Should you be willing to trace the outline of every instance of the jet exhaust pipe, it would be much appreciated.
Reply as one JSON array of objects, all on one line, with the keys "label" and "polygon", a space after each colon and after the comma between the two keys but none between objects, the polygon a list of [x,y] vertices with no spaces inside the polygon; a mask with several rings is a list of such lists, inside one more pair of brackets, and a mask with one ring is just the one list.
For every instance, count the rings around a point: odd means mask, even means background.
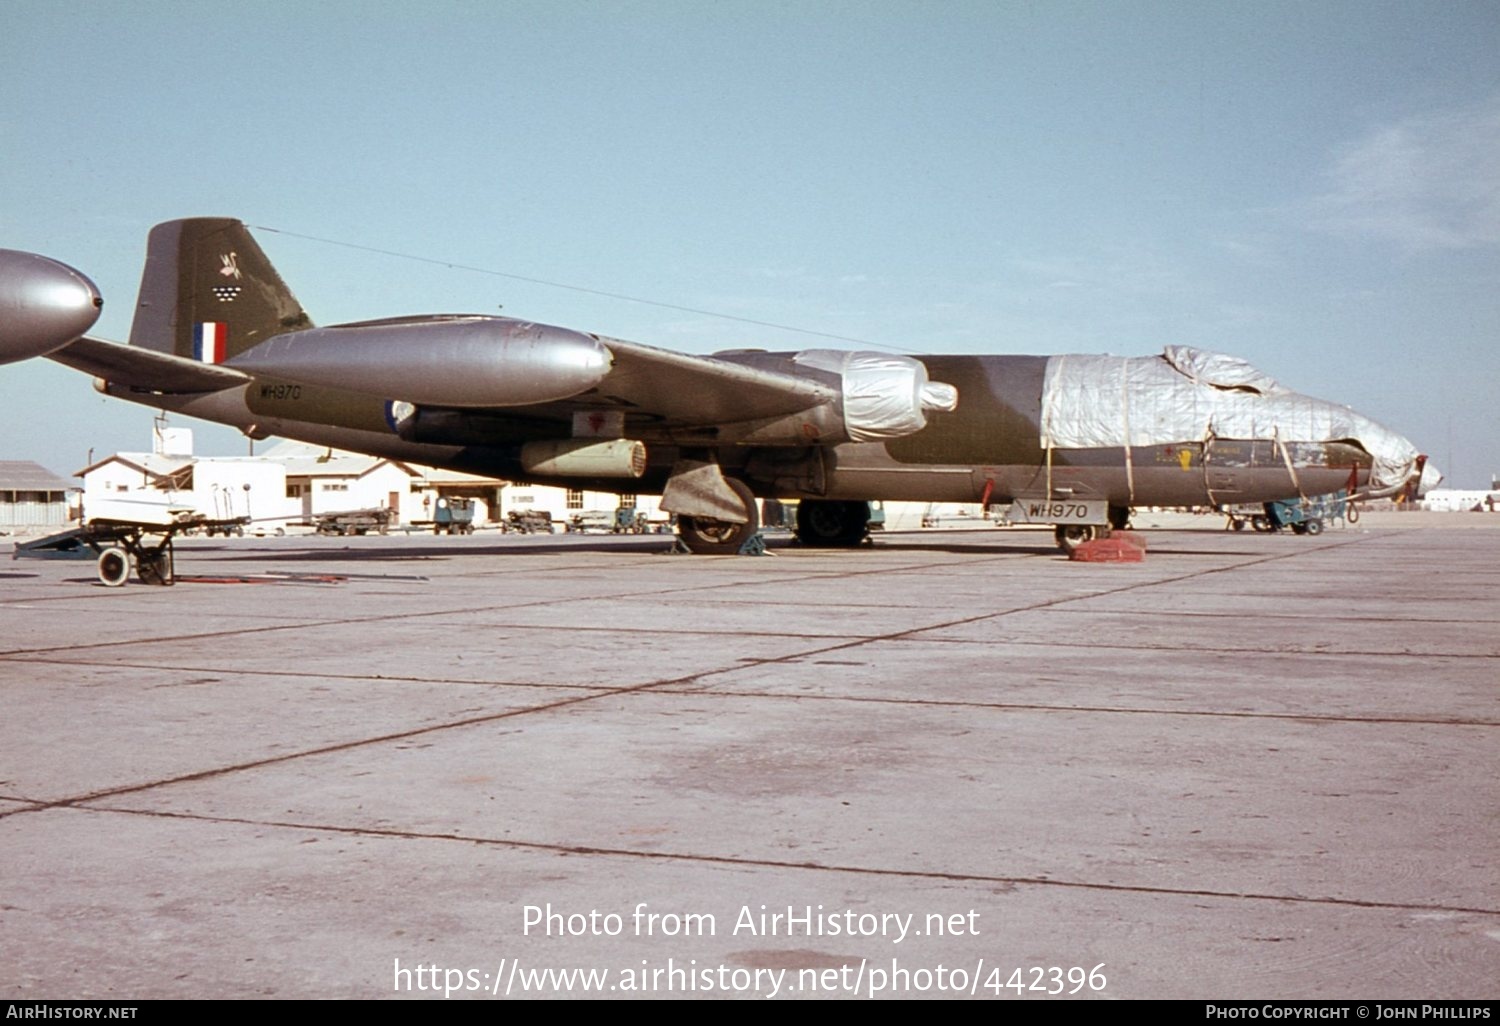
[{"label": "jet exhaust pipe", "polygon": [[80,272],[62,263],[36,254],[11,250],[0,250],[0,364],[14,362],[48,354],[72,342],[84,334],[97,321],[103,301],[96,286]]}]

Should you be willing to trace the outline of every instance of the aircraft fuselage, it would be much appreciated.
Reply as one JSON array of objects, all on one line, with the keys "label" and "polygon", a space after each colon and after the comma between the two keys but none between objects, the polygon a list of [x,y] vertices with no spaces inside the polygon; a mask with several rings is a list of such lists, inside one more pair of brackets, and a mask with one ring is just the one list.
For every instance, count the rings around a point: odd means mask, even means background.
[{"label": "aircraft fuselage", "polygon": [[[1370,456],[1358,445],[1337,441],[1279,443],[1271,440],[1208,439],[1138,447],[1123,447],[1048,450],[1040,444],[1043,377],[1049,356],[937,356],[920,358],[933,378],[956,385],[962,398],[955,412],[933,417],[926,428],[910,436],[885,442],[841,444],[827,447],[721,446],[717,451],[725,471],[743,477],[760,497],[1001,503],[1020,497],[1056,495],[1105,499],[1113,506],[1153,505],[1182,506],[1268,501],[1301,494],[1316,495],[1369,484]],[[144,392],[115,384],[101,385],[106,394],[233,426],[259,438],[272,435],[511,480],[568,487],[658,494],[685,446],[644,429],[630,434],[647,442],[648,468],[642,478],[550,477],[527,472],[518,449],[526,441],[567,437],[567,425],[516,420],[496,426],[479,413],[454,411],[456,421],[472,421],[475,438],[448,444],[401,439],[390,422],[388,400],[355,392],[259,377],[250,384],[206,395],[180,396]],[[497,427],[507,432],[505,444],[480,442],[479,437],[494,438]]]}]

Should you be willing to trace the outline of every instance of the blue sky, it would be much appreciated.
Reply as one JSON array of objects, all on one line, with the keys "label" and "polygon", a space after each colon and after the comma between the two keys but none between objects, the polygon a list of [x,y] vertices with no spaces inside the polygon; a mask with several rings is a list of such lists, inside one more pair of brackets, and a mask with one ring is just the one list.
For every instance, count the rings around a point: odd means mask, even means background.
[{"label": "blue sky", "polygon": [[[868,341],[913,352],[1150,354],[1177,342],[1243,355],[1292,388],[1347,403],[1413,439],[1461,487],[1484,487],[1500,461],[1500,6],[1492,2],[1182,3],[741,2],[107,3],[37,0],[7,5],[0,51],[0,246],[53,255],[90,274],[108,300],[96,335],[127,337],[148,228],[174,216],[232,216],[276,230],[256,234],[312,316],[321,323],[425,312],[502,312],[695,352],[750,345],[781,349],[827,346],[828,339],[503,277],[518,275]],[[38,361],[0,368],[0,459],[33,459],[67,475],[102,453],[149,446],[151,410],[98,396],[84,375]],[[201,453],[246,452],[236,432],[190,421]]]}]

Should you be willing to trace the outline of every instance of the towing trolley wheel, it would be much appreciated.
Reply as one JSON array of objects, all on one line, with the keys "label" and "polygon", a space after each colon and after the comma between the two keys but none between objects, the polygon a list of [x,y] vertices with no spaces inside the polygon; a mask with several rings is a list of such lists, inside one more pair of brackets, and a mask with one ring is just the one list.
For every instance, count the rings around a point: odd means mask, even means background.
[{"label": "towing trolley wheel", "polygon": [[152,553],[144,553],[137,558],[137,577],[142,583],[154,585],[170,585],[174,583],[173,559],[170,549],[165,548],[160,551]]},{"label": "towing trolley wheel", "polygon": [[111,587],[122,587],[127,581],[130,569],[130,558],[125,549],[116,546],[104,549],[99,556],[97,565],[99,579],[105,585]]}]

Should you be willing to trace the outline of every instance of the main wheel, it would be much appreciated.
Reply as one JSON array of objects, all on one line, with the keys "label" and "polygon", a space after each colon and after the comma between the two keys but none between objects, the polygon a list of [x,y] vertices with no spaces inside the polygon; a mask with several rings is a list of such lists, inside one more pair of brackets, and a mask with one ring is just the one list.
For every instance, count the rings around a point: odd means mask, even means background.
[{"label": "main wheel", "polygon": [[124,585],[128,578],[130,567],[130,559],[125,549],[118,547],[111,547],[103,550],[98,557],[98,576],[103,584],[110,587],[119,587]]},{"label": "main wheel", "polygon": [[1070,554],[1083,544],[1096,538],[1106,536],[1109,529],[1096,525],[1065,524],[1055,526],[1055,539],[1060,549],[1065,553]]},{"label": "main wheel", "polygon": [[1270,532],[1274,529],[1267,515],[1257,514],[1251,517],[1251,525],[1254,530],[1258,532]]},{"label": "main wheel", "polygon": [[706,517],[678,515],[679,534],[685,546],[692,552],[698,554],[737,554],[741,548],[759,529],[758,505],[749,487],[737,479],[724,478],[739,500],[747,522],[738,523]]},{"label": "main wheel", "polygon": [[801,544],[811,547],[851,547],[859,544],[866,537],[870,513],[868,502],[853,501],[804,500],[798,504],[796,523],[796,537]]}]

